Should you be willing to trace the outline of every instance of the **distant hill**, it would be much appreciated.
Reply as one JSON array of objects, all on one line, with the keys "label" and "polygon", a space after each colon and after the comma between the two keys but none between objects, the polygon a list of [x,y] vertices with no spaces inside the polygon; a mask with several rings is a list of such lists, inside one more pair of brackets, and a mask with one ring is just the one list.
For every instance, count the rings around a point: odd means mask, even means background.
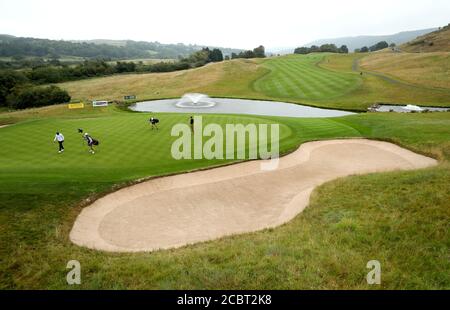
[{"label": "distant hill", "polygon": [[[174,44],[164,44],[157,42],[151,42],[124,40],[103,40],[81,41],[70,41],[41,39],[17,37],[6,35],[0,35],[0,57],[6,57],[19,56],[28,57],[32,56],[37,57],[65,57],[70,56],[86,58],[99,58],[122,59],[144,58],[165,59],[174,59],[180,57],[186,57],[194,52],[206,46],[196,45]],[[225,55],[229,55],[233,52],[238,53],[243,50],[238,49],[220,48]]]},{"label": "distant hill", "polygon": [[402,51],[413,52],[436,52],[440,51],[445,52],[450,52],[450,24],[436,31],[420,36],[413,40],[404,44],[400,47]]},{"label": "distant hill", "polygon": [[93,40],[70,40],[70,42],[77,43],[89,43],[101,45],[102,44],[116,46],[122,47],[127,45],[127,40],[117,40],[99,39],[95,39]]},{"label": "distant hill", "polygon": [[[346,45],[351,52],[358,48],[365,46],[369,47],[381,41],[385,41],[389,43],[394,43],[398,45],[402,44],[414,39],[419,36],[429,33],[438,29],[439,28],[430,28],[419,30],[402,32],[390,35],[368,36],[361,36],[347,37],[324,39],[317,40],[301,46],[309,47],[313,45],[319,46],[323,44],[327,44],[329,43],[334,44],[337,46]],[[281,51],[277,51],[280,53],[292,53],[295,48],[300,46],[296,46],[289,49],[284,49]]]},{"label": "distant hill", "polygon": [[[188,56],[194,52],[199,50],[205,47],[213,48],[217,48],[221,49],[224,55],[229,55],[243,51],[242,49],[225,48],[223,47],[211,46],[192,44],[184,44],[180,43],[176,44],[163,44],[156,41],[154,42],[141,41],[123,40],[96,39],[92,40],[70,41],[76,43],[84,43],[100,45],[105,45],[119,47],[131,47],[146,51],[148,52],[156,58],[162,59],[166,58],[170,58],[172,59],[176,58],[180,55],[184,57]],[[160,56],[162,57],[155,57]]]}]

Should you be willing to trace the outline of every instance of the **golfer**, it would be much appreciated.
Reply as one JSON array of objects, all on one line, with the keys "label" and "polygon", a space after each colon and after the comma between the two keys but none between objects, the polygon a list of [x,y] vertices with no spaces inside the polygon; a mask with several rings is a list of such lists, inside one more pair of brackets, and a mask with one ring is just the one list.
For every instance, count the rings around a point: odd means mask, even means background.
[{"label": "golfer", "polygon": [[190,118],[190,126],[193,133],[194,131],[194,120],[192,116]]},{"label": "golfer", "polygon": [[149,120],[149,121],[151,125],[152,131],[155,127],[158,130],[159,129],[157,124],[159,123],[159,119],[157,119],[153,117],[152,116]]},{"label": "golfer", "polygon": [[89,147],[89,152],[93,154],[95,154],[95,152],[93,148],[94,145],[98,145],[98,142],[94,139],[87,133],[84,134],[84,139],[85,139]]},{"label": "golfer", "polygon": [[63,134],[62,134],[58,132],[57,131],[54,139],[54,143],[55,142],[57,141],[59,145],[59,152],[57,153],[61,153],[64,152],[64,148],[63,144],[64,142],[64,138]]}]

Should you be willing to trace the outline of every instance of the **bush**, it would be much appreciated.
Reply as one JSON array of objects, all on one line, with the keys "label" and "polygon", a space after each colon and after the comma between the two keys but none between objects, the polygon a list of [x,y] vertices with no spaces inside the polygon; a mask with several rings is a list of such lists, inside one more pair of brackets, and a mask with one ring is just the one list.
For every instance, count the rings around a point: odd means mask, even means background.
[{"label": "bush", "polygon": [[40,67],[33,69],[28,75],[30,80],[36,83],[44,84],[45,83],[57,83],[63,81],[67,79],[67,74],[62,69],[55,67]]},{"label": "bush", "polygon": [[349,50],[347,46],[346,45],[342,45],[339,49],[339,53],[341,53],[348,54],[349,52]]},{"label": "bush", "polygon": [[72,99],[67,92],[68,91],[63,90],[56,86],[50,86],[45,88],[41,87],[27,87],[15,90],[8,98],[8,103],[10,107],[17,109],[23,109],[33,107],[38,107],[68,102]]},{"label": "bush", "polygon": [[360,51],[361,53],[365,53],[369,52],[369,48],[365,46],[361,48]]},{"label": "bush", "polygon": [[306,54],[310,53],[310,48],[304,47],[299,47],[295,49],[294,52],[296,54]]},{"label": "bush", "polygon": [[244,58],[248,59],[253,58],[265,58],[265,50],[264,46],[260,45],[259,47],[252,49],[254,50],[249,50],[238,53],[240,54],[232,53],[232,59],[240,58]]},{"label": "bush", "polygon": [[0,106],[7,106],[7,99],[8,95],[12,92],[15,87],[28,83],[28,79],[22,72],[10,70],[0,71]]},{"label": "bush", "polygon": [[348,53],[349,51],[347,46],[343,45],[339,48],[334,44],[324,44],[319,47],[315,45],[313,45],[310,47],[299,47],[294,50],[294,54],[305,54],[322,52],[341,53]]},{"label": "bush", "polygon": [[381,41],[376,44],[370,47],[369,50],[372,52],[384,49],[385,48],[389,47],[388,43],[385,41]]},{"label": "bush", "polygon": [[115,71],[118,73],[133,72],[137,71],[136,70],[136,64],[133,62],[117,62],[115,67]]}]

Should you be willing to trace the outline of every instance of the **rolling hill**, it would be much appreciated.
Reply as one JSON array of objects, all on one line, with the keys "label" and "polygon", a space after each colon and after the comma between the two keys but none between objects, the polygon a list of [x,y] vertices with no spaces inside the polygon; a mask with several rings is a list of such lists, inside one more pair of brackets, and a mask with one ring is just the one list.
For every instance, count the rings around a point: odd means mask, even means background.
[{"label": "rolling hill", "polygon": [[[335,38],[321,39],[313,41],[301,46],[309,47],[313,45],[319,46],[325,44],[335,44],[336,46],[347,45],[348,49],[352,51],[358,48],[365,46],[369,47],[381,41],[385,41],[389,43],[394,43],[398,45],[405,43],[416,38],[417,37],[431,32],[437,30],[437,28],[431,28],[427,29],[424,29],[412,31],[408,31],[400,32],[395,34],[387,35],[378,35],[372,36],[370,35],[356,36]],[[287,48],[280,51],[282,54],[287,53],[292,53],[297,46],[291,48]]]},{"label": "rolling hill", "polygon": [[426,87],[435,87],[439,88],[450,89],[449,75],[450,69],[450,53],[446,52],[432,52],[428,53],[372,53],[361,60],[360,64],[362,68],[371,71],[384,74],[399,80]]},{"label": "rolling hill", "polygon": [[209,47],[211,49],[216,48],[221,49],[224,55],[229,55],[243,51],[242,49],[230,48],[222,47],[191,44],[175,43],[177,44],[164,44],[156,41],[152,42],[143,41],[123,40],[93,39],[95,40],[90,40],[72,41],[70,42],[77,43],[84,43],[100,45],[105,45],[117,47],[131,47],[142,50],[146,51],[155,56],[154,58],[159,55],[161,59],[166,58],[170,58],[174,59],[181,55],[181,56],[186,57],[196,51],[200,50],[205,47]]},{"label": "rolling hill", "polygon": [[402,51],[411,52],[450,52],[450,24],[446,26],[439,29],[433,32],[420,36],[413,40],[402,45],[401,47]]}]

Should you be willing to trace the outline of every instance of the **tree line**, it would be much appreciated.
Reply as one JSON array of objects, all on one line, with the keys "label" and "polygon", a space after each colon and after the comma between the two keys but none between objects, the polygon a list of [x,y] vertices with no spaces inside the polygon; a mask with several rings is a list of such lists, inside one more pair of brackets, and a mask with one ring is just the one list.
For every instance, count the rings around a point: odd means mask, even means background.
[{"label": "tree line", "polygon": [[385,41],[381,41],[369,47],[365,46],[361,48],[357,49],[355,49],[355,53],[363,53],[372,52],[384,49],[388,47],[394,48],[396,45],[395,43],[391,43],[390,45]]},{"label": "tree line", "polygon": [[335,44],[324,44],[320,46],[313,45],[310,47],[299,47],[294,50],[294,54],[301,54],[318,53],[322,52],[341,53],[348,53],[349,51],[346,45],[342,45],[342,46],[338,48]]},{"label": "tree line", "polygon": [[105,76],[120,73],[169,72],[199,67],[211,62],[219,62],[224,60],[223,54],[220,49],[214,49],[205,48],[175,62],[161,62],[153,64],[149,64],[121,61],[111,64],[103,60],[88,60],[73,66],[50,64],[35,67],[28,70],[0,70],[0,106],[6,106],[19,109],[23,108],[40,106],[50,104],[66,102],[70,101],[70,96],[64,91],[55,86],[45,88],[38,85],[57,83],[82,79],[93,77]]},{"label": "tree line", "polygon": [[[324,44],[320,46],[313,45],[310,47],[299,47],[294,50],[294,54],[304,54],[324,52],[339,53],[345,53],[345,54],[349,52],[348,48],[345,44],[338,48],[335,44]],[[380,50],[388,47],[392,48],[396,46],[394,42],[389,45],[386,41],[381,41],[369,47],[365,46],[361,48],[355,50],[356,53],[361,53],[372,52]]]},{"label": "tree line", "polygon": [[[36,57],[57,58],[65,56],[72,56],[91,59],[96,58],[117,60],[143,58],[168,59],[176,59],[180,57],[187,57],[191,54],[202,49],[202,46],[195,45],[175,44],[164,44],[157,42],[153,42],[133,41],[129,40],[123,41],[109,41],[103,40],[96,43],[92,42],[75,42],[67,41],[16,37],[7,35],[0,35],[0,57]],[[229,54],[240,50],[235,49],[220,49]],[[110,42],[110,44],[105,43]]]},{"label": "tree line", "polygon": [[15,109],[19,109],[49,105],[60,103],[68,102],[72,99],[67,92],[55,86],[43,87],[32,84],[25,74],[23,72],[11,70],[0,71],[0,107],[9,107]]},{"label": "tree line", "polygon": [[266,56],[265,54],[265,50],[264,46],[260,45],[260,46],[253,49],[254,50],[249,50],[243,51],[239,53],[232,53],[231,56],[232,59],[243,58],[265,58]]}]

